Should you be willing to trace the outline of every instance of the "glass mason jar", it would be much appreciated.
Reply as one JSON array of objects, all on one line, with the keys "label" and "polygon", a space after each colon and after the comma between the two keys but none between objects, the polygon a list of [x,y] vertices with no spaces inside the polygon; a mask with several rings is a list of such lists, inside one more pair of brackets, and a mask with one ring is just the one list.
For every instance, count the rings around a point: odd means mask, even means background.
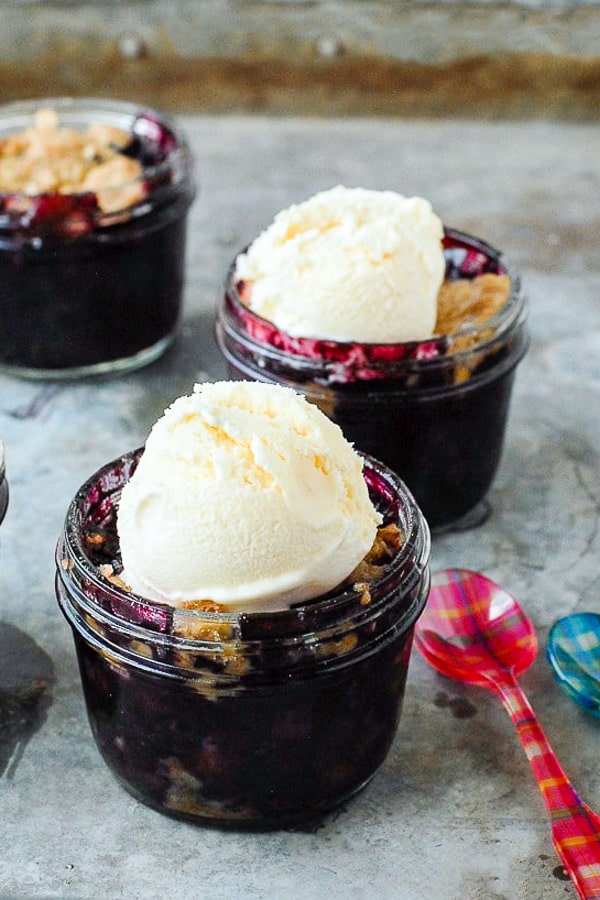
[{"label": "glass mason jar", "polygon": [[0,524],[3,520],[8,506],[8,483],[6,479],[5,466],[4,444],[0,438]]},{"label": "glass mason jar", "polygon": [[429,531],[420,511],[398,477],[380,463],[366,458],[364,474],[372,497],[387,523],[397,523],[406,538],[401,548],[377,580],[333,593],[304,605],[269,613],[227,613],[175,608],[145,600],[105,577],[99,566],[119,558],[114,515],[123,485],[130,477],[142,452],[136,451],[106,465],[79,489],[69,508],[57,551],[57,599],[73,631],[90,725],[101,755],[119,782],[139,800],[164,813],[199,822],[248,828],[271,828],[316,819],[352,796],[370,780],[388,753],[399,723],[415,623],[425,604],[429,587]]},{"label": "glass mason jar", "polygon": [[232,265],[217,312],[216,337],[232,377],[287,385],[297,390],[338,423],[347,439],[397,472],[410,489],[432,529],[467,527],[481,521],[489,511],[484,499],[500,462],[516,365],[527,350],[526,302],[517,276],[504,266],[499,252],[479,238],[445,228],[446,279],[471,278],[485,273],[506,274],[510,277],[510,297],[502,309],[482,324],[467,324],[455,335],[439,335],[419,344],[365,344],[291,338],[243,305]]},{"label": "glass mason jar", "polygon": [[0,192],[0,369],[25,377],[58,378],[135,369],[157,358],[172,343],[179,317],[184,276],[184,259],[187,213],[194,196],[191,155],[185,138],[176,124],[157,111],[114,100],[54,98],[0,106],[0,141],[30,129],[41,106],[57,113],[60,127],[86,132],[89,126],[123,129],[131,138],[121,155],[139,162],[136,176],[101,190],[70,193],[42,193]]}]

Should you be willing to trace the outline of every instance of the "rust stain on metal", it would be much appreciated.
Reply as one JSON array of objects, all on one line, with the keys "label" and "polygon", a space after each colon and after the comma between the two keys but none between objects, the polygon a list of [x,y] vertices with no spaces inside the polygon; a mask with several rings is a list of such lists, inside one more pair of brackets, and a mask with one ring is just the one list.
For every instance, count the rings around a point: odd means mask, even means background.
[{"label": "rust stain on metal", "polygon": [[573,121],[598,121],[600,117],[600,58],[558,57],[538,52],[464,58],[438,65],[425,64],[388,58],[346,55],[331,58],[247,56],[232,58],[181,58],[165,47],[162,53],[144,53],[138,58],[125,58],[113,45],[97,46],[98,53],[90,54],[89,46],[73,44],[56,53],[56,47],[25,68],[0,63],[0,101],[57,95],[123,97],[181,113],[206,113],[257,112],[261,113],[328,116],[377,115],[414,117],[521,118],[537,117]]}]

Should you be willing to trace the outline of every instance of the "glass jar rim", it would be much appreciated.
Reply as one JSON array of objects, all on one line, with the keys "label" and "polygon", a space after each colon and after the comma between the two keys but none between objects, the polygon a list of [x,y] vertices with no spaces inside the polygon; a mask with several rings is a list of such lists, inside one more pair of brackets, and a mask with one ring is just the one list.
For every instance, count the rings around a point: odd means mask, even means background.
[{"label": "glass jar rim", "polygon": [[[128,206],[115,210],[89,209],[89,215],[96,227],[105,227],[146,214],[150,203],[155,204],[162,194],[170,195],[181,184],[191,179],[192,155],[185,134],[175,120],[161,110],[127,101],[104,98],[70,97],[65,96],[19,100],[0,105],[0,138],[28,127],[35,113],[41,108],[50,108],[58,113],[61,126],[89,114],[91,122],[96,122],[100,116],[104,122],[116,124],[134,136],[147,137],[147,131],[154,121],[165,126],[173,139],[173,147],[165,152],[165,158],[155,163],[143,165],[140,176],[101,189],[103,193],[118,192],[146,181],[156,181],[160,186],[154,189],[150,198],[145,196]],[[13,199],[18,210],[20,203],[24,208],[23,215],[0,212],[0,230],[11,232],[21,229],[26,221],[28,207],[40,198],[52,196],[58,193],[63,197],[81,201],[95,196],[95,191],[75,191],[64,194],[54,191],[31,194],[20,190],[0,192],[0,206]],[[171,177],[170,183],[160,185],[161,178],[167,175]],[[132,129],[137,123],[140,127],[137,132]]]},{"label": "glass jar rim", "polygon": [[[364,347],[376,358],[381,353],[381,362],[367,363],[367,368],[375,370],[380,366],[382,373],[391,368],[403,369],[424,366],[431,370],[436,366],[445,367],[451,358],[453,364],[493,349],[523,318],[526,301],[521,289],[521,280],[510,265],[506,265],[504,254],[480,238],[459,230],[444,226],[445,239],[453,243],[444,248],[449,251],[456,248],[474,249],[483,254],[498,267],[498,272],[510,278],[510,293],[507,301],[498,311],[483,322],[466,324],[450,338],[460,341],[460,345],[453,349],[449,336],[436,334],[420,342],[404,342],[377,343],[295,338],[285,334],[292,344],[297,344],[298,350],[288,350],[274,345],[239,327],[242,317],[256,324],[257,330],[284,332],[268,320],[262,317],[243,303],[234,276],[237,259],[246,248],[236,255],[226,275],[223,299],[219,310],[218,325],[225,333],[231,332],[234,340],[243,340],[250,353],[262,354],[273,362],[294,367],[291,361],[296,360],[296,368],[305,368],[317,376],[328,368],[327,360],[317,354],[303,353],[304,344],[316,343],[323,347],[343,352],[347,349],[349,357],[354,347]],[[405,349],[406,354],[392,362],[387,362],[387,352],[394,348]],[[366,375],[363,380],[370,381]]]},{"label": "glass jar rim", "polygon": [[[84,505],[101,477],[108,476],[121,464],[131,467],[143,452],[141,448],[104,465],[81,486],[69,505],[65,518],[64,531],[57,544],[56,553],[57,576],[70,594],[76,590],[78,604],[100,624],[115,628],[133,638],[172,645],[183,651],[191,651],[232,642],[253,642],[269,637],[293,640],[308,634],[323,636],[340,633],[338,626],[348,618],[348,611],[355,611],[348,623],[349,628],[376,615],[385,603],[386,592],[399,578],[408,591],[427,569],[431,547],[429,528],[411,493],[398,476],[388,467],[363,453],[365,475],[372,473],[381,491],[386,490],[385,501],[390,504],[404,529],[405,539],[396,557],[387,565],[384,573],[368,585],[375,595],[369,604],[361,604],[362,592],[354,586],[331,592],[322,599],[317,599],[285,609],[262,612],[233,611],[229,612],[182,609],[153,601],[121,588],[109,580],[90,559],[82,541],[80,531]],[[409,628],[418,616],[421,608],[414,604],[404,610],[401,621],[404,628]],[[204,633],[199,639],[187,635],[200,625],[214,628],[215,639]],[[128,616],[122,615],[95,599],[99,594],[118,607],[126,606]],[[143,622],[134,619],[143,610]],[[75,589],[76,584],[84,584],[87,589]]]}]

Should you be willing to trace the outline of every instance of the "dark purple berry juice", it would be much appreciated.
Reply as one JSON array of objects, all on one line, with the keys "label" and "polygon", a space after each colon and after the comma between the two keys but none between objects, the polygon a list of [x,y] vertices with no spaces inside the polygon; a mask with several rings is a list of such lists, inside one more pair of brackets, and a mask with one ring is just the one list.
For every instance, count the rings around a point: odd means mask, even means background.
[{"label": "dark purple berry juice", "polygon": [[73,632],[91,730],[104,760],[121,785],[141,801],[162,812],[201,823],[242,828],[272,828],[310,821],[327,813],[366,785],[386,758],[399,724],[415,624],[426,602],[429,585],[429,532],[420,512],[398,477],[375,460],[365,460],[365,476],[372,498],[387,525],[398,525],[403,540],[373,581],[359,583],[303,605],[272,613],[227,613],[197,609],[178,609],[144,600],[103,575],[105,564],[118,573],[120,562],[114,516],[121,489],[134,470],[140,451],[107,465],[82,486],[70,506],[57,551],[57,598]]},{"label": "dark purple berry juice", "polygon": [[500,462],[516,365],[527,350],[526,306],[518,278],[506,269],[499,252],[476,237],[445,229],[446,284],[471,282],[489,275],[501,275],[508,284],[506,302],[485,321],[467,321],[452,334],[440,333],[421,343],[391,344],[342,343],[290,337],[251,311],[243,302],[244,285],[233,282],[233,266],[217,314],[216,339],[228,363],[231,377],[283,384],[295,388],[335,420],[356,448],[385,462],[409,487],[432,529],[464,527],[481,520],[487,509],[485,499]]},{"label": "dark purple berry juice", "polygon": [[[185,139],[175,124],[157,112],[141,110],[131,104],[89,99],[56,99],[43,102],[57,114],[61,128],[74,135],[111,129],[125,134],[125,141],[109,157],[93,143],[83,147],[81,159],[56,158],[71,151],[47,129],[31,127],[41,103],[33,101],[5,106],[0,111],[0,173],[6,155],[18,175],[47,145],[48,171],[33,170],[32,183],[16,179],[16,190],[10,190],[5,177],[0,185],[0,314],[3,325],[0,334],[0,367],[14,374],[30,377],[65,377],[134,369],[157,358],[173,341],[179,318],[183,285],[187,212],[194,196],[190,155]],[[69,179],[97,153],[93,171],[83,183],[69,184]],[[36,186],[43,186],[46,174],[48,187],[35,194]],[[18,136],[33,135],[28,145]]]}]

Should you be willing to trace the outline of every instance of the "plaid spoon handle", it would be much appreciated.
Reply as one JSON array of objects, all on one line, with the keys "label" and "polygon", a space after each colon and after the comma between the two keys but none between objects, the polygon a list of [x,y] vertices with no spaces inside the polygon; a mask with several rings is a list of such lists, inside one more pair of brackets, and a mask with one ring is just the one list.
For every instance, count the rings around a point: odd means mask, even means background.
[{"label": "plaid spoon handle", "polygon": [[557,759],[526,697],[516,681],[508,676],[504,681],[494,680],[494,688],[500,696],[515,726],[537,781],[551,819],[552,835],[557,852],[580,897],[586,900],[600,900],[600,817],[579,797]]}]

